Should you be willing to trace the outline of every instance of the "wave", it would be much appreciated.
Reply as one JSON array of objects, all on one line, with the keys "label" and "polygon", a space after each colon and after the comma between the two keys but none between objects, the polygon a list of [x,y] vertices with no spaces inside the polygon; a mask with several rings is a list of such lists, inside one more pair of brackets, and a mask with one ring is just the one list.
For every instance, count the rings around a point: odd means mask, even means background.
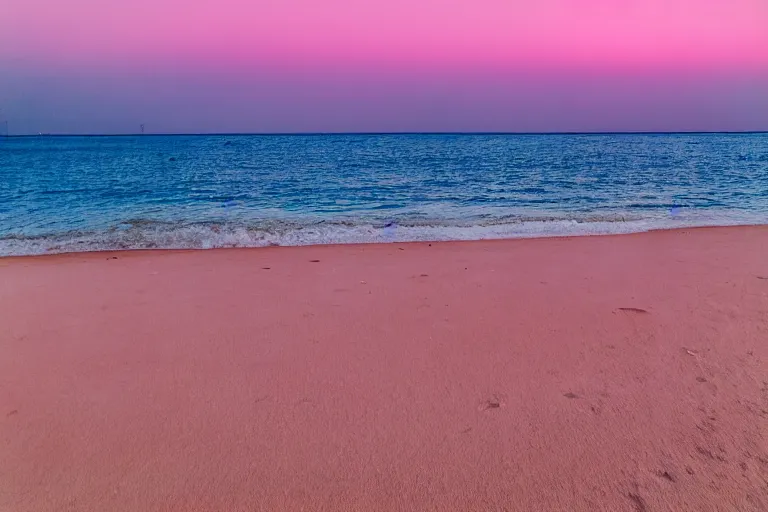
[{"label": "wave", "polygon": [[373,221],[369,219],[299,220],[270,219],[251,222],[176,222],[147,219],[130,219],[102,230],[84,231],[70,231],[40,235],[10,234],[0,237],[0,256],[12,256],[76,252],[145,249],[194,249],[341,244],[495,239],[620,234],[686,227],[760,224],[768,223],[768,214],[722,211],[696,215],[641,216],[634,214],[607,214],[516,216],[465,219],[419,218]]}]

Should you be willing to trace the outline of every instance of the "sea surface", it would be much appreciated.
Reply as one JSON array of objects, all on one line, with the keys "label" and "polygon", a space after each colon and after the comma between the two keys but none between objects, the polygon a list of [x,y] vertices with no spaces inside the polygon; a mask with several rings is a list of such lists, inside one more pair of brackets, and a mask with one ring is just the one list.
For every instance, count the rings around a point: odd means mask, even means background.
[{"label": "sea surface", "polygon": [[768,134],[475,135],[311,135],[40,137],[0,138],[0,255],[141,248],[197,248],[503,238],[624,233],[663,228],[768,223]]}]

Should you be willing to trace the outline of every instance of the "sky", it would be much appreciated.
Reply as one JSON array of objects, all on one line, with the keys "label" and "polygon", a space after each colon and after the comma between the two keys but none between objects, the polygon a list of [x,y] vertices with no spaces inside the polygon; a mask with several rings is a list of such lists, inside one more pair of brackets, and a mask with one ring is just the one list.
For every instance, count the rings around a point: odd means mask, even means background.
[{"label": "sky", "polygon": [[136,133],[144,123],[147,133],[482,131],[538,132],[561,131],[712,131],[768,130],[768,0],[67,0],[0,0],[0,128],[7,119],[9,133]]}]

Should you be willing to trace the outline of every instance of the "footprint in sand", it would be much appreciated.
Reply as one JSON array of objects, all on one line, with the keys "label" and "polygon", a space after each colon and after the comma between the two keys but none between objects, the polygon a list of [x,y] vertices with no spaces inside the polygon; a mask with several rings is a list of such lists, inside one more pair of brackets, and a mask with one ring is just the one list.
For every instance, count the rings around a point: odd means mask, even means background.
[{"label": "footprint in sand", "polygon": [[630,312],[641,314],[648,314],[650,313],[646,310],[641,308],[631,307],[619,307],[618,309],[619,311]]},{"label": "footprint in sand", "polygon": [[634,507],[637,512],[647,512],[648,508],[645,501],[639,494],[633,493],[628,493],[628,497],[632,502]]},{"label": "footprint in sand", "polygon": [[665,470],[666,471],[658,471],[656,475],[660,477],[674,483],[676,480],[675,476],[671,473]]},{"label": "footprint in sand", "polygon": [[498,410],[503,404],[502,398],[498,395],[494,394],[489,398],[481,402],[479,406],[478,405],[478,410],[483,411],[487,411]]}]

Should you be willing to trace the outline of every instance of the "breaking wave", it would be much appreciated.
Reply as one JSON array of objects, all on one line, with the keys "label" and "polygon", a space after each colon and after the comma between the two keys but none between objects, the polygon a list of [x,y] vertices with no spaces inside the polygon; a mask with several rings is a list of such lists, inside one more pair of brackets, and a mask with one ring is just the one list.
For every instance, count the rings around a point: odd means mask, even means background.
[{"label": "breaking wave", "polygon": [[710,212],[706,215],[691,215],[644,217],[628,215],[588,215],[578,218],[553,215],[537,217],[508,217],[479,220],[411,219],[375,222],[350,220],[316,221],[266,220],[258,222],[170,222],[147,219],[134,219],[97,231],[71,231],[32,236],[11,234],[0,237],[0,256],[11,256],[75,252],[144,249],[198,249],[336,244],[388,243],[397,242],[499,239],[620,234],[687,227],[761,224],[767,222],[764,215],[747,215],[743,212]]}]

